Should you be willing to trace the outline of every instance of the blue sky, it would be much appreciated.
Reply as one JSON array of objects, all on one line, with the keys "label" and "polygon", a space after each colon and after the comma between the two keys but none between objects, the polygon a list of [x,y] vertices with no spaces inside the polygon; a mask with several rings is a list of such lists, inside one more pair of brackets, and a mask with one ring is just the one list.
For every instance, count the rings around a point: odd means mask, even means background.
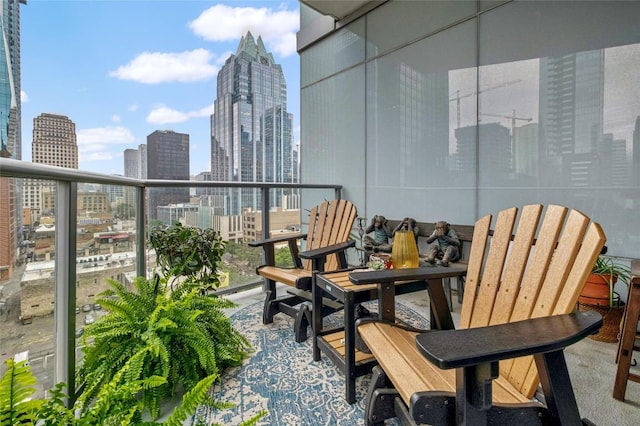
[{"label": "blue sky", "polygon": [[88,171],[112,174],[123,174],[123,151],[146,142],[146,136],[156,130],[172,130],[190,135],[190,167],[192,175],[210,169],[210,116],[216,96],[216,75],[226,59],[235,52],[241,37],[249,30],[256,37],[261,36],[268,51],[272,52],[277,63],[282,65],[288,89],[288,111],[294,114],[295,143],[299,143],[299,59],[296,50],[296,33],[299,28],[299,1],[281,1],[121,0],[30,0],[21,9],[22,112],[23,160],[31,161],[33,118],[43,113],[64,114],[75,122],[79,149],[79,169]]}]

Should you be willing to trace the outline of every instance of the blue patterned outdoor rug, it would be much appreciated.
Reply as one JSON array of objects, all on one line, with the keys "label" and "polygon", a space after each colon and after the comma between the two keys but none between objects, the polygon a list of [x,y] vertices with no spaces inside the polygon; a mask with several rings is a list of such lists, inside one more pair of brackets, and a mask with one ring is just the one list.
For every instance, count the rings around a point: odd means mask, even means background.
[{"label": "blue patterned outdoor rug", "polygon": [[[370,374],[359,377],[356,382],[357,402],[350,406],[344,398],[345,392],[343,375],[325,355],[317,362],[312,359],[311,338],[302,343],[295,343],[292,329],[293,319],[283,314],[276,315],[272,324],[262,325],[262,301],[241,309],[230,317],[234,327],[243,332],[256,350],[241,366],[230,370],[222,376],[221,383],[212,388],[212,395],[217,401],[237,404],[233,409],[217,411],[204,407],[199,408],[196,415],[207,424],[235,425],[247,420],[263,409],[269,412],[258,424],[263,425],[364,425],[363,399],[371,378]],[[403,304],[396,304],[396,317],[415,327],[428,328],[428,321]],[[324,320],[330,326],[342,323],[342,313],[338,312]],[[375,310],[375,305],[370,309]]]}]

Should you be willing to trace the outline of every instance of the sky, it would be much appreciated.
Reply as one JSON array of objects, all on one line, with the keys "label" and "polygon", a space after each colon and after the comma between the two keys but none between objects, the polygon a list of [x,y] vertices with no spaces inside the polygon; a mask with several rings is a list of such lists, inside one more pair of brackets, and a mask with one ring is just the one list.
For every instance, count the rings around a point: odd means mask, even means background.
[{"label": "sky", "polygon": [[194,175],[210,169],[210,120],[216,95],[216,76],[226,59],[236,51],[241,38],[250,30],[256,40],[260,35],[267,49],[282,67],[288,90],[288,111],[294,115],[294,144],[299,144],[299,59],[296,49],[296,33],[299,28],[299,4],[298,0],[284,1],[124,0],[29,0],[27,5],[21,5],[22,145],[24,161],[31,161],[33,119],[43,113],[67,115],[76,125],[80,170],[110,174],[123,174],[123,151],[147,142],[146,137],[156,130],[171,130],[190,135],[190,173]]}]

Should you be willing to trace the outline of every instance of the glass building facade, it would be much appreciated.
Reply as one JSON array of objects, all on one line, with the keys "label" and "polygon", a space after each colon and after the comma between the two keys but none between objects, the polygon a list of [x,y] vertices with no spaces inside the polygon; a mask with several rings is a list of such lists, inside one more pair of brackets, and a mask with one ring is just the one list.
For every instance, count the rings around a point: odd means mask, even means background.
[{"label": "glass building facade", "polygon": [[[190,180],[189,141],[189,135],[168,130],[156,131],[147,136],[146,152],[147,170],[147,179],[185,180]],[[151,188],[148,193],[149,215],[151,219],[158,219],[158,207],[176,203],[188,203],[190,199],[189,188]]]},{"label": "glass building facade", "polygon": [[[0,32],[2,39],[0,43],[0,156],[21,160],[22,156],[21,123],[21,103],[20,96],[21,92],[20,63],[20,4],[26,4],[26,0],[2,0],[0,8]],[[20,257],[22,245],[22,211],[21,180],[2,178],[0,182],[0,281],[8,279]]]},{"label": "glass building facade", "polygon": [[[292,129],[293,115],[286,111],[287,89],[281,66],[275,63],[272,54],[267,52],[260,36],[256,41],[249,31],[241,40],[235,55],[229,57],[217,76],[217,96],[211,121],[212,145],[211,173],[213,181],[264,182],[295,182],[294,165],[293,134]],[[239,215],[244,207],[257,210],[261,202],[259,190],[218,190],[225,200],[225,215]],[[272,206],[281,206],[281,200],[286,191],[278,190],[272,197]]]},{"label": "glass building facade", "polygon": [[[639,2],[613,1],[475,1],[433,2],[393,1],[368,3],[359,11],[336,17],[324,15],[301,2],[301,29],[297,39],[301,62],[301,138],[304,144],[300,178],[306,183],[345,183],[345,197],[354,202],[363,218],[381,214],[389,218],[413,217],[423,221],[447,220],[451,223],[473,223],[479,217],[508,207],[534,203],[566,205],[580,210],[602,224],[611,256],[640,257],[640,196],[638,132],[640,82],[632,71],[640,66]],[[312,194],[303,198],[303,208],[317,203]],[[307,2],[323,12],[323,2]]]}]

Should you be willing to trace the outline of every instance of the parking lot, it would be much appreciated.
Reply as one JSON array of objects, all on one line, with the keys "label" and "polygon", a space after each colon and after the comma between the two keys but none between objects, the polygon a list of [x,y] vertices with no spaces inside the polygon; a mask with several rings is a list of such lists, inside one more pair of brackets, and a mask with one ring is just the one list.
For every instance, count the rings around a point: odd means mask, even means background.
[{"label": "parking lot", "polygon": [[[5,360],[12,357],[17,353],[29,350],[29,360],[32,372],[36,375],[37,381],[35,398],[45,397],[44,391],[53,387],[54,350],[54,314],[41,317],[33,317],[31,324],[24,324],[15,316],[6,319],[0,328],[0,358],[2,362],[1,373],[5,370]],[[100,306],[96,311],[91,304],[89,310],[81,306],[76,309],[76,339],[82,335],[86,326],[85,322],[88,314],[92,317],[94,321],[106,313]],[[82,358],[82,348],[76,347],[76,362]]]}]

